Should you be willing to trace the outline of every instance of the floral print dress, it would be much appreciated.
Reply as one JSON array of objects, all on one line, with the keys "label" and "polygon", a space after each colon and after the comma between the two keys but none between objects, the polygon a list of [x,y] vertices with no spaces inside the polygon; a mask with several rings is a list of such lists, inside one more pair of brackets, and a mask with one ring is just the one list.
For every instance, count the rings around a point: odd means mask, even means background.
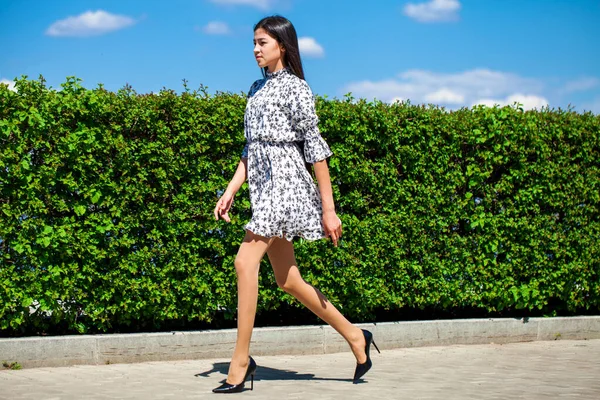
[{"label": "floral print dress", "polygon": [[[314,163],[323,160],[332,155],[331,150],[321,136],[317,125],[318,119],[315,112],[313,95],[307,83],[293,74],[287,67],[273,73],[268,73],[266,78],[256,81],[250,89],[245,114],[245,137],[247,142],[242,153],[242,158],[247,158],[247,179],[249,186],[252,211],[252,218],[244,228],[263,237],[285,237],[289,242],[296,236],[311,240],[324,238],[325,234],[322,223],[322,204],[320,194],[310,174],[306,168],[305,162]],[[303,155],[298,142],[304,141]]]}]

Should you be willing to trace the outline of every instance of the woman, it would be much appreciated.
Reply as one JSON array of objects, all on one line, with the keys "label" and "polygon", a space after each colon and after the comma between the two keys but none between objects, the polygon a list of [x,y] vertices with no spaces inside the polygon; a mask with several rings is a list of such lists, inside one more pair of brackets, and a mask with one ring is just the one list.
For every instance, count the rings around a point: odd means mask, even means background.
[{"label": "woman", "polygon": [[[326,158],[332,154],[319,132],[312,93],[304,78],[295,29],[287,19],[279,16],[263,18],[254,28],[254,54],[264,77],[253,84],[249,92],[245,115],[245,135],[247,142],[235,174],[214,210],[215,218],[231,222],[228,213],[235,195],[245,180],[248,179],[252,209],[252,220],[245,226],[246,234],[235,259],[235,265],[238,281],[238,321],[237,340],[226,382],[212,391],[219,393],[242,392],[247,377],[251,377],[252,389],[256,363],[248,354],[258,298],[258,272],[261,259],[267,253],[279,287],[292,295],[342,335],[349,344],[357,360],[354,384],[372,367],[369,352],[373,337],[370,332],[353,326],[320,292],[303,280],[298,269],[291,240],[295,235],[311,240],[329,237],[336,247],[342,232],[341,221],[336,215]],[[318,191],[304,163],[312,163],[318,184]]]}]

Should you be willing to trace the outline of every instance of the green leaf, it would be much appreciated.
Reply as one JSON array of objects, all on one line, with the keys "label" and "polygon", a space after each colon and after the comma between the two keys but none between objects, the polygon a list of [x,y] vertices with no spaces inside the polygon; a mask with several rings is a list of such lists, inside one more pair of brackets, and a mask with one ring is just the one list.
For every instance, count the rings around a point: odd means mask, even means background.
[{"label": "green leaf", "polygon": [[93,204],[97,204],[97,203],[101,197],[101,192],[97,191],[93,193],[91,200]]},{"label": "green leaf", "polygon": [[22,299],[21,304],[22,307],[30,307],[33,303],[33,299],[29,297],[26,297]]},{"label": "green leaf", "polygon": [[13,245],[13,248],[17,253],[22,254],[25,250],[24,246],[20,243],[17,243]]},{"label": "green leaf", "polygon": [[80,216],[84,215],[86,211],[86,207],[82,205],[79,205],[74,207],[74,210],[77,215]]}]

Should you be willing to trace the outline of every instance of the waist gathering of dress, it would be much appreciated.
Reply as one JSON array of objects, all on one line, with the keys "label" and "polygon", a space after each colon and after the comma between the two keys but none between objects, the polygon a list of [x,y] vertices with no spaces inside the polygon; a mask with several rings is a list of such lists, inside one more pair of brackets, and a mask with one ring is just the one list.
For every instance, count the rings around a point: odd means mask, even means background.
[{"label": "waist gathering of dress", "polygon": [[[321,136],[317,125],[318,121],[315,111],[313,94],[307,83],[293,74],[287,67],[273,73],[267,73],[266,78],[256,81],[249,91],[244,120],[246,144],[241,156],[247,159],[247,179],[249,187],[252,212],[252,218],[245,228],[255,234],[265,237],[280,237],[290,241],[296,236],[311,240],[324,238],[325,234],[322,223],[322,203],[319,191],[305,164],[321,161],[332,155],[330,148]],[[298,142],[304,142],[303,152]]]}]

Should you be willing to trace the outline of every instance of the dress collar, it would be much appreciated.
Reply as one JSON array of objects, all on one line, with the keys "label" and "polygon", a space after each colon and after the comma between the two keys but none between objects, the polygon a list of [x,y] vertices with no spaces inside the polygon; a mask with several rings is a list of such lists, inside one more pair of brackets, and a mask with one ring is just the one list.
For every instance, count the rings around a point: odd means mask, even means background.
[{"label": "dress collar", "polygon": [[269,79],[276,78],[287,74],[291,72],[289,68],[287,67],[285,67],[281,69],[272,73],[267,71],[266,73],[266,77]]}]

